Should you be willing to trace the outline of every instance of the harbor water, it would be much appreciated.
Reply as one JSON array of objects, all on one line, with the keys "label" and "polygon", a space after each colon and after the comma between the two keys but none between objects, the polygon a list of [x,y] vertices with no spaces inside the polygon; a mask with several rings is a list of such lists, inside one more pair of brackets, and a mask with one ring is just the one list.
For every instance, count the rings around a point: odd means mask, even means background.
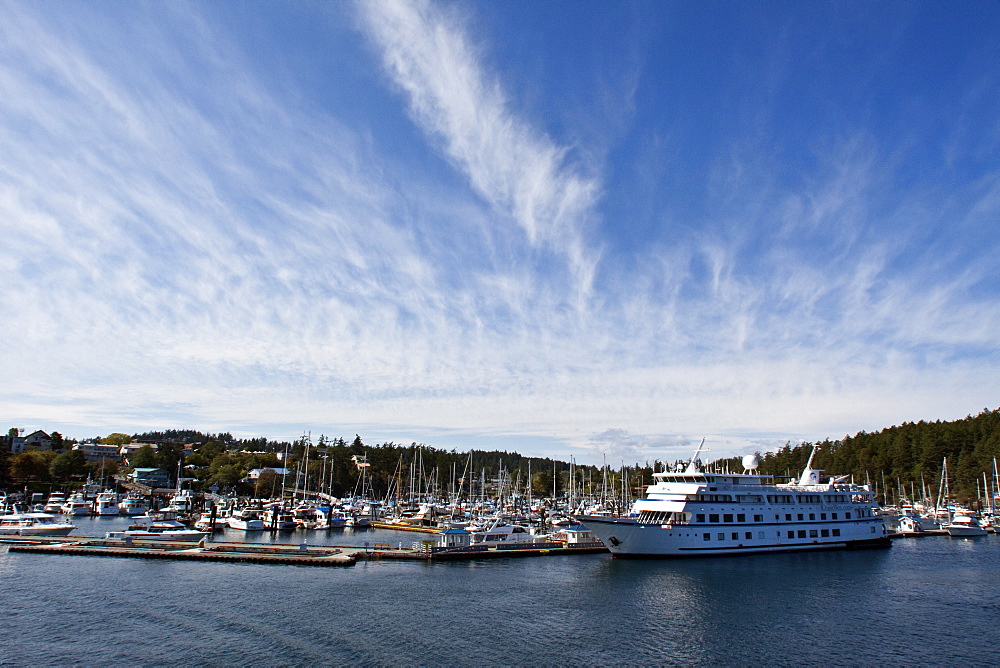
[{"label": "harbor water", "polygon": [[[615,560],[606,554],[440,562],[372,561],[337,569],[12,553],[0,545],[0,663],[7,665],[592,665],[623,664],[752,665],[997,664],[991,630],[1000,618],[1000,535],[974,539],[931,538],[895,540],[890,550],[761,555],[733,558],[650,561]],[[252,540],[292,543],[362,545],[366,542],[410,543],[430,538],[423,534],[370,530],[255,535]],[[75,518],[79,535],[97,535],[123,527],[125,519]]]}]

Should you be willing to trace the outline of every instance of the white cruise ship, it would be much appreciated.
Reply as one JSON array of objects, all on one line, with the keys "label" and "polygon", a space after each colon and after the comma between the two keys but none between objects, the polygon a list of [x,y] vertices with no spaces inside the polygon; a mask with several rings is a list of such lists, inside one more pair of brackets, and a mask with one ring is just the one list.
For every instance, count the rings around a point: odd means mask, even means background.
[{"label": "white cruise ship", "polygon": [[674,557],[742,554],[827,549],[881,548],[890,546],[890,540],[869,486],[844,482],[845,476],[820,482],[820,471],[812,468],[815,446],[799,479],[786,484],[774,484],[772,476],[755,473],[758,463],[755,456],[744,457],[745,474],[722,474],[702,472],[696,464],[700,446],[685,471],[654,473],[655,482],[646,489],[646,498],[636,501],[628,517],[581,515],[576,518],[601,539],[615,557]]}]

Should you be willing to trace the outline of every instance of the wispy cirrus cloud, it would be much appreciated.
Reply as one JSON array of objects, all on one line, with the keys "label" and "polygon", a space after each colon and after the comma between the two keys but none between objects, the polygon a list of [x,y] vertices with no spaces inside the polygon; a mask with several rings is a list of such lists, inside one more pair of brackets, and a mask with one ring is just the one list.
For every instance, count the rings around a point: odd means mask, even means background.
[{"label": "wispy cirrus cloud", "polygon": [[530,243],[547,247],[567,259],[577,288],[586,296],[592,282],[596,255],[587,245],[583,232],[599,189],[598,183],[567,162],[567,148],[558,146],[510,108],[501,82],[487,71],[458,19],[438,5],[426,2],[360,3],[366,26],[394,83],[406,94],[413,117],[427,133],[439,140],[446,155],[461,169],[476,192],[494,207],[502,220],[508,217],[521,227]]},{"label": "wispy cirrus cloud", "polygon": [[[783,443],[788,437],[821,438],[907,419],[962,416],[996,395],[997,241],[987,234],[999,212],[996,173],[936,188],[900,176],[906,158],[895,145],[858,129],[812,138],[813,162],[792,180],[764,141],[743,143],[721,154],[711,174],[692,177],[706,203],[690,220],[657,199],[661,189],[681,187],[676,164],[657,171],[669,180],[625,184],[656,232],[617,252],[614,235],[641,234],[626,212],[597,210],[613,180],[615,150],[597,150],[609,163],[582,166],[517,103],[528,83],[491,58],[484,25],[446,4],[386,2],[342,6],[308,5],[317,31],[355,10],[368,46],[330,40],[324,58],[372,59],[392,112],[413,121],[409,132],[344,111],[363,89],[317,72],[263,68],[227,22],[212,21],[196,4],[166,9],[135,5],[120,13],[78,5],[65,17],[38,5],[17,5],[0,20],[0,284],[0,310],[17,315],[1,324],[3,366],[20,381],[0,395],[12,418],[108,431],[178,426],[225,430],[262,425],[271,437],[342,428],[367,437],[483,445],[520,438],[547,445],[542,454],[648,459],[682,457],[704,435],[719,456]],[[647,115],[642,78],[627,68],[628,120],[614,119],[614,137]],[[682,154],[666,140],[630,157],[651,167]],[[307,96],[316,80],[331,89]],[[585,107],[560,117],[584,118]]]}]

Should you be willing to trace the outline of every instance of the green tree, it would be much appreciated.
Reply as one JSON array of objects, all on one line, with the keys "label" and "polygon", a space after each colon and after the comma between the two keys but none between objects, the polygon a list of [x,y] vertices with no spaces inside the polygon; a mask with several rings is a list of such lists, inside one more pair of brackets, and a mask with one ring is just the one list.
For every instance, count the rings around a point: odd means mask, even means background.
[{"label": "green tree", "polygon": [[235,465],[231,464],[224,464],[217,469],[214,475],[211,479],[211,483],[218,484],[225,487],[233,487],[238,484],[240,480],[244,477],[245,472]]},{"label": "green tree", "polygon": [[60,451],[64,449],[65,445],[64,438],[59,432],[55,431],[50,435],[51,441],[51,445],[52,449],[56,451]]},{"label": "green tree", "polygon": [[226,452],[226,447],[222,443],[213,440],[206,443],[196,451],[201,454],[210,462],[218,456]]},{"label": "green tree", "polygon": [[125,445],[131,443],[132,437],[127,434],[116,432],[101,439],[101,444],[116,445]]},{"label": "green tree", "polygon": [[255,485],[255,493],[258,498],[267,498],[275,496],[281,489],[281,478],[273,469],[267,468],[262,471]]},{"label": "green tree", "polygon": [[129,464],[133,469],[138,468],[153,468],[157,466],[157,462],[156,453],[151,446],[147,444],[142,446],[129,460]]},{"label": "green tree", "polygon": [[74,476],[81,475],[86,471],[87,463],[85,457],[81,451],[77,450],[69,450],[59,454],[54,458],[49,466],[49,473],[52,478],[59,480],[66,480]]},{"label": "green tree", "polygon": [[535,474],[532,477],[532,493],[546,496],[550,496],[552,492],[553,473],[549,469]]},{"label": "green tree", "polygon": [[29,451],[16,454],[12,457],[10,465],[10,475],[15,479],[25,482],[33,480],[41,480],[47,478],[49,471],[48,463],[41,453],[36,451]]}]

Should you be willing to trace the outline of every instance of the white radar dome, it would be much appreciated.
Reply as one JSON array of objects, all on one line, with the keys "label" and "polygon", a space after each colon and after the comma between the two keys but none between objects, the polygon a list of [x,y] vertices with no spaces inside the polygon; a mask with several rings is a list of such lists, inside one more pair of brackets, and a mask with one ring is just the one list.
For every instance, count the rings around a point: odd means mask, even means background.
[{"label": "white radar dome", "polygon": [[758,468],[759,464],[758,457],[754,454],[746,455],[742,458],[742,464],[745,470],[750,471],[754,471]]}]

